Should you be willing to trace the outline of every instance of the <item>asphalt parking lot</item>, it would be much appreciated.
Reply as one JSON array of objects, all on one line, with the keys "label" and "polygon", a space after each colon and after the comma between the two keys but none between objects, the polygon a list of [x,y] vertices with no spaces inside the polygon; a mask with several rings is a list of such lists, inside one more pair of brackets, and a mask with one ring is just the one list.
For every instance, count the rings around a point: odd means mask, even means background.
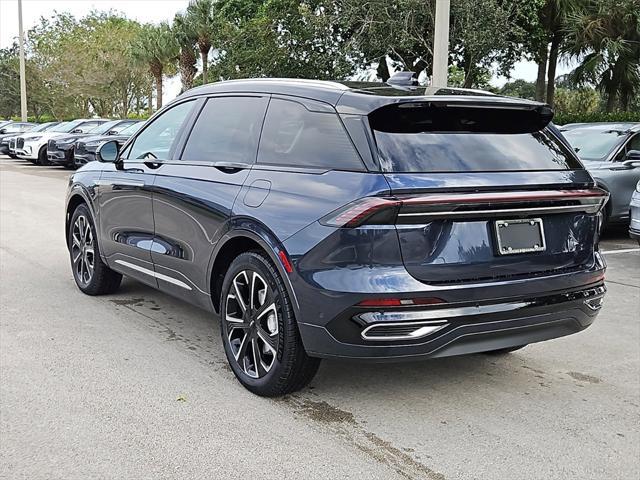
[{"label": "asphalt parking lot", "polygon": [[272,400],[255,397],[238,384],[226,363],[215,316],[126,279],[117,295],[91,298],[80,293],[73,282],[64,241],[63,212],[68,171],[0,157],[0,479],[190,478],[429,479],[640,479],[640,249],[621,229],[609,232],[601,245],[608,263],[606,303],[595,325],[580,334],[534,345],[504,357],[477,355],[412,363],[381,365],[325,361],[308,389],[283,399]]}]

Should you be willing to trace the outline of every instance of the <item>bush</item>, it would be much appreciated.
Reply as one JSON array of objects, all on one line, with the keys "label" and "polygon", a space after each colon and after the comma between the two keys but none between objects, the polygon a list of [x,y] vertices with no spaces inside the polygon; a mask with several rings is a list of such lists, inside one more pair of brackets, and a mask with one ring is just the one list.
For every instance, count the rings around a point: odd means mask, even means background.
[{"label": "bush", "polygon": [[613,112],[609,113],[603,112],[581,113],[557,113],[554,115],[553,122],[558,125],[562,125],[570,123],[581,123],[604,122],[640,122],[640,111],[634,112]]},{"label": "bush", "polygon": [[142,114],[138,114],[134,112],[130,113],[129,113],[127,117],[128,119],[143,120],[147,120],[149,117],[150,116],[146,113]]}]

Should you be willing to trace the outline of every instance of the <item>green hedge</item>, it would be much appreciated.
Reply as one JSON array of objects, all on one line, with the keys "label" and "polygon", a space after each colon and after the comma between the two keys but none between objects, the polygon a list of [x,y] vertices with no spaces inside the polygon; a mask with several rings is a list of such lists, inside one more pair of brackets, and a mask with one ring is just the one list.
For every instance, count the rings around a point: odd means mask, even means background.
[{"label": "green hedge", "polygon": [[603,112],[585,113],[563,113],[561,112],[554,115],[553,122],[558,125],[562,125],[570,123],[612,122],[640,122],[640,112],[615,112],[607,113]]}]

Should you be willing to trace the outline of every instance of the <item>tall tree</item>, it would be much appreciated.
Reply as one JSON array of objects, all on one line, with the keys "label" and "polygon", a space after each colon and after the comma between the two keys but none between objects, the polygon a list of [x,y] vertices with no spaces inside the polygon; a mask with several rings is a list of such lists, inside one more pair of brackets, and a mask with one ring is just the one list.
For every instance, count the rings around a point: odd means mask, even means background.
[{"label": "tall tree", "polygon": [[339,21],[342,23],[351,57],[364,65],[378,63],[378,73],[385,82],[388,78],[387,57],[391,64],[405,70],[412,71],[419,75],[423,71],[430,75],[433,55],[433,30],[435,10],[435,0],[370,0],[366,2],[359,0],[339,0]]},{"label": "tall tree", "polygon": [[521,18],[530,18],[535,12],[535,3],[528,0],[451,0],[451,11],[450,48],[453,63],[465,71],[464,88],[478,87],[484,72],[496,64],[503,75],[508,75],[514,64],[521,56],[521,46],[525,32],[520,26]]},{"label": "tall tree", "polygon": [[194,79],[197,72],[195,47],[197,36],[192,24],[188,20],[185,14],[177,13],[174,18],[172,29],[179,46],[180,51],[178,62],[178,68],[180,73],[182,86],[181,92],[183,92],[192,88]]},{"label": "tall tree", "polygon": [[150,73],[154,77],[156,88],[156,109],[162,108],[163,83],[163,74],[167,67],[173,68],[179,53],[179,49],[178,44],[168,24],[162,22],[159,26],[151,25],[147,25],[142,28],[137,36],[131,44],[131,55],[140,62],[147,65]]},{"label": "tall tree", "polygon": [[200,52],[202,64],[202,83],[208,83],[208,58],[216,31],[216,18],[214,10],[216,6],[214,0],[191,0],[186,13],[187,20],[195,33],[197,46]]},{"label": "tall tree", "polygon": [[565,52],[582,61],[572,74],[573,79],[579,83],[596,85],[599,90],[606,95],[606,112],[612,112],[618,103],[622,109],[628,110],[634,98],[640,94],[640,8],[637,0],[587,0],[584,13],[575,13],[565,27],[568,38]]},{"label": "tall tree", "polygon": [[569,17],[581,7],[583,0],[544,0],[538,3],[538,12],[536,18],[524,19],[527,24],[522,27],[530,33],[525,39],[524,43],[538,65],[536,84],[536,100],[545,101],[553,106],[554,99],[556,70],[562,46],[566,36],[565,30]]},{"label": "tall tree", "polygon": [[353,72],[356,64],[344,51],[344,34],[336,21],[335,1],[327,0],[270,0],[266,2],[241,2],[237,0],[224,0],[218,4],[219,11],[221,47],[212,67],[218,77],[229,78],[255,76],[337,79],[345,78]]}]

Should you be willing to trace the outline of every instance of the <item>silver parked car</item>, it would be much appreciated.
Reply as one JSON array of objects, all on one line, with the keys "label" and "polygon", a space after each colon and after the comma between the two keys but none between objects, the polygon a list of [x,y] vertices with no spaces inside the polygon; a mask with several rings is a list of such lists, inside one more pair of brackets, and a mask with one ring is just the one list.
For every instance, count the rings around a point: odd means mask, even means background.
[{"label": "silver parked car", "polygon": [[559,127],[563,134],[600,187],[610,192],[610,198],[605,211],[605,222],[610,223],[629,223],[629,207],[632,195],[640,178],[640,123],[626,123],[599,123],[583,124]]},{"label": "silver parked car", "polygon": [[630,206],[630,214],[631,218],[629,230],[630,237],[636,239],[640,246],[640,181],[638,181],[635,191],[633,194]]}]

